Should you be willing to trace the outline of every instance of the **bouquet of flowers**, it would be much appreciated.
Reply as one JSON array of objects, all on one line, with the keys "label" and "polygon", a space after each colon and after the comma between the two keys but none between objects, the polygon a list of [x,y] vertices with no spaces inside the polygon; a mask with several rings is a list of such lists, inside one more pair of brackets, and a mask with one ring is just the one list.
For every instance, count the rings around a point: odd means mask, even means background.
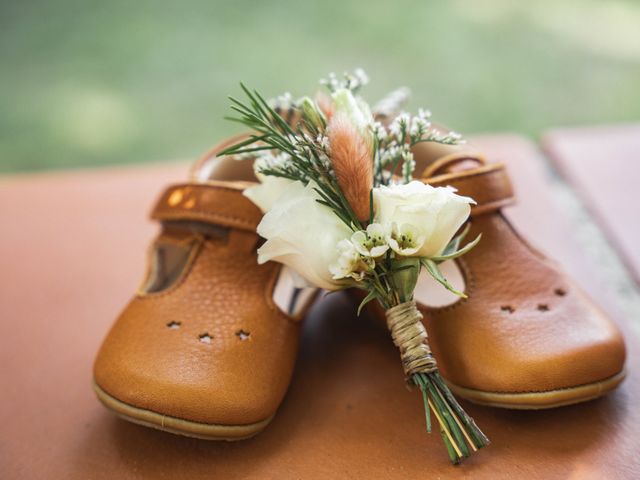
[{"label": "bouquet of flowers", "polygon": [[468,218],[473,199],[457,195],[452,187],[434,187],[413,179],[415,164],[411,147],[421,142],[457,143],[462,141],[458,133],[441,134],[431,123],[429,111],[419,110],[417,115],[401,113],[390,119],[389,106],[406,96],[403,91],[396,92],[372,112],[358,92],[369,81],[363,71],[339,77],[332,74],[323,83],[329,92],[293,101],[288,94],[271,103],[242,85],[246,102],[231,98],[232,108],[238,115],[230,119],[249,127],[252,133],[249,138],[225,150],[220,154],[255,157],[254,168],[260,183],[244,192],[264,213],[257,231],[266,241],[258,250],[258,262],[277,261],[290,267],[298,274],[300,283],[332,291],[350,287],[366,292],[358,310],[374,299],[385,309],[388,328],[400,354],[407,383],[423,392],[427,429],[430,433],[433,412],[451,461],[456,463],[490,442],[457,402],[439,373],[413,295],[422,268],[445,288],[459,295],[438,268],[440,263],[463,255],[478,243],[479,237],[462,247],[466,229],[454,237]]}]

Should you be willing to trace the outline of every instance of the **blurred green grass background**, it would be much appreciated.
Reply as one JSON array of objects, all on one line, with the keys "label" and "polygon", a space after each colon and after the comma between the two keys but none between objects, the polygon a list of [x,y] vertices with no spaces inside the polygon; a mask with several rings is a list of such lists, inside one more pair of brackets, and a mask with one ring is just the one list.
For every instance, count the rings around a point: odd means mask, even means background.
[{"label": "blurred green grass background", "polygon": [[228,109],[227,95],[239,93],[239,80],[272,97],[288,89],[295,96],[315,91],[317,80],[328,72],[363,67],[372,79],[364,95],[373,102],[390,89],[406,84],[413,92],[410,110],[422,105],[432,110],[435,118],[463,133],[512,131],[534,136],[553,126],[627,122],[640,120],[640,2],[611,0],[513,2],[505,0],[479,1],[361,1],[327,0],[320,2],[248,1],[154,1],[36,0],[20,2],[0,0],[0,172],[192,158],[239,127],[222,120]]}]

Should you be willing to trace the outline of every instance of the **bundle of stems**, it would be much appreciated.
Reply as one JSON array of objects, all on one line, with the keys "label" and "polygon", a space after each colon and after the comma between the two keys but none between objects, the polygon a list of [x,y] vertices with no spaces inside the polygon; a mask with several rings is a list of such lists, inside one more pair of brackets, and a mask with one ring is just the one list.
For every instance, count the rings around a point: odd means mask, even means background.
[{"label": "bundle of stems", "polygon": [[456,464],[470,455],[469,446],[473,452],[483,447],[489,445],[490,441],[486,436],[477,426],[474,421],[461,407],[451,392],[438,371],[428,373],[416,373],[410,379],[422,392],[424,404],[427,431],[431,433],[432,425],[430,412],[432,411],[438,422],[441,435],[452,463]]}]

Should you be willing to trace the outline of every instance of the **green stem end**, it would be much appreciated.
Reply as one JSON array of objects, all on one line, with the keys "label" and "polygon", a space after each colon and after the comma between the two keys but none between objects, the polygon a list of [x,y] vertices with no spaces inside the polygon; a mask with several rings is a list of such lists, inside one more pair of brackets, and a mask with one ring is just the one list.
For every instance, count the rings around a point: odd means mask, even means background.
[{"label": "green stem end", "polygon": [[431,433],[431,411],[439,423],[439,430],[452,463],[458,464],[472,453],[490,444],[489,440],[486,436],[477,426],[474,421],[461,407],[445,383],[438,371],[426,374],[422,373],[415,374],[410,378],[414,384],[419,387],[422,393],[425,410],[427,431]]}]

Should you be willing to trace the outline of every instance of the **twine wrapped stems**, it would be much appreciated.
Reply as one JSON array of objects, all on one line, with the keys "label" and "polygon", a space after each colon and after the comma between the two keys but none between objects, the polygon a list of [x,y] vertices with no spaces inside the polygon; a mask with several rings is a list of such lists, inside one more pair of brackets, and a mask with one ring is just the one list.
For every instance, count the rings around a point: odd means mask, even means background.
[{"label": "twine wrapped stems", "polygon": [[423,317],[414,300],[410,300],[399,304],[386,310],[387,325],[394,343],[400,351],[403,368],[408,383],[419,387],[423,396],[427,428],[431,432],[431,411],[435,416],[439,425],[440,432],[452,462],[457,463],[470,455],[469,446],[473,452],[489,444],[489,440],[460,406],[439,373],[436,361],[429,346],[427,333],[422,322]]}]

